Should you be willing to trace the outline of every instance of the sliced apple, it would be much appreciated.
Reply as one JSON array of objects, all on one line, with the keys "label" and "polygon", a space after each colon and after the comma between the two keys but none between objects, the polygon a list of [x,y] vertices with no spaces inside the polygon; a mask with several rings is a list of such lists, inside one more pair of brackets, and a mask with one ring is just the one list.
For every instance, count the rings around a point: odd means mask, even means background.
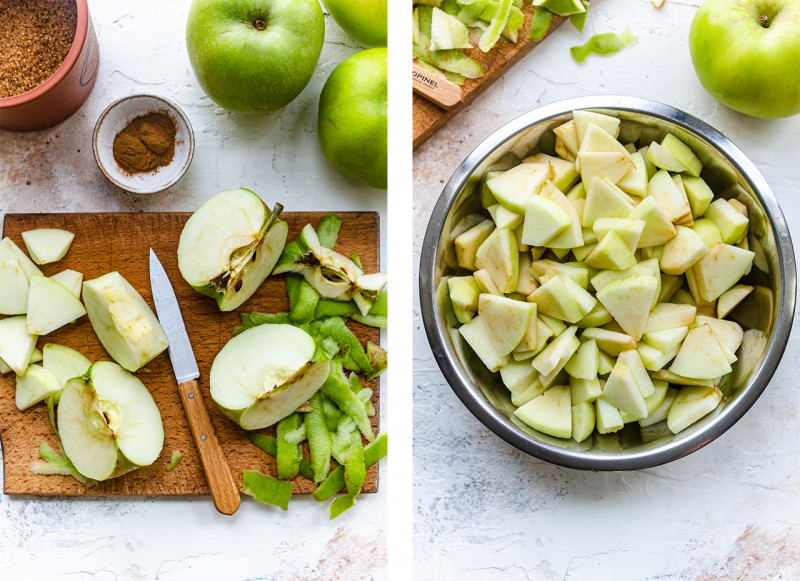
[{"label": "sliced apple", "polygon": [[596,343],[593,339],[581,344],[575,353],[566,364],[565,369],[570,376],[577,379],[590,380],[596,379],[599,366],[599,357],[600,353]]},{"label": "sliced apple", "polygon": [[671,240],[677,233],[674,225],[666,216],[655,198],[648,196],[628,214],[628,218],[634,220],[645,220],[645,225],[638,243],[639,248],[651,247],[665,244]]},{"label": "sliced apple", "polygon": [[0,359],[18,375],[23,375],[27,368],[38,337],[26,332],[26,319],[24,315],[0,318]]},{"label": "sliced apple", "polygon": [[29,254],[34,262],[41,265],[58,261],[65,256],[74,238],[74,234],[65,230],[48,228],[26,231],[21,234]]},{"label": "sliced apple", "polygon": [[[617,357],[621,352],[636,348],[637,344],[634,338],[626,334],[599,328],[590,327],[583,330],[582,337],[583,341],[590,340],[595,340],[599,349],[611,357]],[[601,369],[602,367],[602,356],[601,358]],[[598,371],[602,375],[603,371]]]},{"label": "sliced apple", "polygon": [[645,343],[641,343],[636,347],[644,366],[648,371],[657,372],[661,370],[671,361],[675,358],[679,350],[680,346],[675,347],[669,351],[662,351]]},{"label": "sliced apple", "polygon": [[590,124],[594,124],[615,138],[619,137],[620,125],[620,120],[612,116],[585,110],[577,110],[573,112],[573,116],[578,146],[582,143],[583,138]]},{"label": "sliced apple", "polygon": [[717,301],[717,317],[721,319],[731,312],[736,306],[754,290],[754,286],[740,284],[732,287],[721,295]]},{"label": "sliced apple", "polygon": [[476,316],[470,322],[459,327],[458,331],[483,363],[490,371],[495,372],[508,363],[508,358],[498,352],[489,334],[484,322],[480,316]]},{"label": "sliced apple", "polygon": [[553,129],[553,131],[556,136],[556,146],[561,142],[563,148],[563,152],[556,151],[566,160],[574,161],[579,147],[578,140],[577,128],[575,120],[573,119]]},{"label": "sliced apple", "polygon": [[459,235],[454,240],[454,247],[457,259],[458,266],[470,270],[476,270],[475,261],[475,256],[478,249],[495,228],[493,221],[486,219],[470,228],[466,231]]},{"label": "sliced apple", "polygon": [[580,379],[570,376],[570,386],[573,406],[583,402],[592,402],[600,396],[602,392],[602,385],[600,381],[597,377],[588,380],[584,379]]},{"label": "sliced apple", "polygon": [[548,435],[559,438],[570,438],[572,434],[572,410],[569,386],[561,385],[552,387],[516,410],[513,414],[526,424],[536,430]]},{"label": "sliced apple", "polygon": [[479,296],[478,314],[482,319],[487,331],[495,346],[497,353],[503,356],[508,355],[523,339],[527,333],[532,319],[537,309],[535,304],[484,293]]},{"label": "sliced apple", "polygon": [[643,334],[642,338],[644,342],[663,352],[668,352],[679,346],[689,332],[689,326],[685,326],[672,329],[667,329]]},{"label": "sliced apple", "polygon": [[163,447],[164,433],[160,413],[150,393],[141,381],[132,374],[112,362],[97,362],[87,371],[86,381],[82,378],[70,379],[64,388],[58,408],[57,423],[58,431],[65,453],[75,467],[83,476],[96,480],[104,480],[119,476],[134,469],[152,464],[159,456]]},{"label": "sliced apple", "polygon": [[591,434],[595,427],[595,410],[593,405],[587,401],[573,406],[571,411],[572,417],[572,438],[578,443],[587,439]]},{"label": "sliced apple", "polygon": [[646,223],[642,220],[635,219],[627,218],[599,218],[594,221],[593,228],[598,240],[602,241],[606,234],[611,231],[615,232],[625,243],[632,252],[636,250],[639,244]]},{"label": "sliced apple", "polygon": [[501,205],[510,211],[519,214],[524,213],[528,200],[539,192],[547,180],[553,178],[553,172],[549,165],[542,167],[535,164],[528,164],[524,163],[499,174],[486,182],[487,187]]},{"label": "sliced apple", "polygon": [[668,382],[655,380],[657,392],[652,398],[657,397],[661,388],[658,386],[664,386],[664,393],[660,403],[654,409],[650,410],[650,404],[646,398],[649,413],[647,417],[639,420],[640,427],[647,427],[663,421],[667,419],[669,410],[671,407],[679,392],[679,390],[669,386]]},{"label": "sliced apple", "polygon": [[706,255],[697,262],[691,269],[692,274],[695,278],[699,295],[704,300],[710,302],[716,301],[722,294],[736,284],[752,265],[754,253],[750,251],[741,249],[727,244],[714,244]]},{"label": "sliced apple", "polygon": [[17,375],[16,381],[15,404],[20,411],[23,411],[61,391],[62,386],[54,374],[43,367],[39,365],[32,364],[28,366],[23,375]]},{"label": "sliced apple", "polygon": [[670,369],[671,372],[688,378],[699,379],[713,379],[731,372],[731,367],[724,353],[711,328],[707,323],[691,330],[684,341]]},{"label": "sliced apple", "polygon": [[646,156],[651,163],[662,171],[679,172],[687,171],[686,166],[673,156],[670,151],[666,150],[662,145],[656,142],[652,142],[649,147]]},{"label": "sliced apple", "polygon": [[549,279],[532,293],[528,300],[536,303],[539,313],[551,316],[573,324],[583,318],[591,309],[584,309],[574,294],[570,291],[569,282],[585,293],[582,288],[568,277],[558,275]]},{"label": "sliced apple", "polygon": [[500,368],[499,372],[504,385],[512,392],[518,392],[530,385],[540,374],[526,361],[511,361]]},{"label": "sliced apple", "polygon": [[578,327],[572,326],[569,327],[544,348],[533,360],[532,365],[541,375],[549,375],[555,370],[566,353],[571,357],[577,348],[572,348],[573,344],[572,339],[574,338]]},{"label": "sliced apple", "polygon": [[645,328],[644,333],[676,328],[690,325],[694,321],[697,310],[693,305],[672,303],[659,303],[651,311]]},{"label": "sliced apple", "polygon": [[292,413],[309,399],[320,388],[327,378],[330,370],[330,363],[326,358],[314,362],[315,344],[313,338],[301,329],[287,324],[270,324],[251,328],[229,340],[215,358],[210,371],[210,395],[226,416],[247,430],[255,430],[271,426]]},{"label": "sliced apple", "polygon": [[57,282],[43,276],[35,275],[31,280],[27,312],[26,331],[32,335],[45,335],[73,321],[86,314],[86,310],[72,291]]},{"label": "sliced apple", "polygon": [[506,228],[512,230],[523,223],[523,215],[509,211],[505,207],[498,203],[490,206],[487,209],[493,220],[497,228]]},{"label": "sliced apple", "polygon": [[571,203],[561,191],[549,180],[542,189],[539,197],[551,201],[560,207],[569,217],[570,226],[560,233],[556,235],[543,244],[545,247],[553,249],[565,249],[570,250],[575,247],[584,245],[582,234],[580,217],[576,204]]},{"label": "sliced apple", "polygon": [[609,376],[603,389],[600,399],[637,419],[646,418],[647,410],[642,394],[630,369],[618,362]]},{"label": "sliced apple", "polygon": [[465,276],[461,277],[452,277],[447,280],[450,299],[457,319],[461,323],[465,323],[469,322],[477,311],[480,292],[480,287],[473,276]]},{"label": "sliced apple", "polygon": [[699,234],[692,229],[681,226],[677,226],[677,235],[664,245],[664,252],[660,261],[661,268],[664,273],[672,275],[681,275],[705,255],[709,249]]},{"label": "sliced apple", "polygon": [[594,401],[596,416],[596,428],[599,434],[606,434],[616,432],[625,426],[619,410],[599,397]]},{"label": "sliced apple", "polygon": [[537,196],[532,196],[527,202],[524,213],[525,213],[522,234],[523,243],[533,246],[542,246],[570,227],[572,214],[551,200]]},{"label": "sliced apple", "polygon": [[667,425],[672,433],[677,434],[716,409],[722,399],[722,393],[718,387],[685,387],[680,390],[669,410],[667,418]]},{"label": "sliced apple", "polygon": [[658,282],[654,277],[646,275],[639,275],[612,282],[602,288],[597,294],[598,299],[615,319],[626,333],[636,341],[640,339],[645,328],[650,314],[650,309],[657,294],[658,288]]},{"label": "sliced apple", "polygon": [[477,268],[486,270],[500,291],[505,293],[513,291],[517,285],[519,270],[519,255],[515,237],[509,229],[497,229],[481,244],[476,253],[475,264]]},{"label": "sliced apple", "polygon": [[278,203],[272,213],[256,194],[246,189],[222,191],[204,203],[189,219],[182,230],[178,247],[178,265],[182,276],[195,290],[216,300],[221,311],[229,311],[237,308],[253,294],[274,268],[283,250],[288,232],[288,224],[277,219],[282,209]]},{"label": "sliced apple", "polygon": [[67,269],[49,277],[51,280],[60,284],[69,289],[76,298],[80,299],[83,279],[82,273]]},{"label": "sliced apple", "polygon": [[622,238],[615,231],[609,231],[586,258],[585,262],[593,268],[600,269],[606,269],[623,270],[634,266],[637,262],[634,254]]},{"label": "sliced apple", "polygon": [[634,207],[629,197],[612,182],[606,178],[597,176],[590,181],[588,185],[582,225],[588,228],[592,228],[595,220],[601,218],[626,217],[633,211]]},{"label": "sliced apple", "polygon": [[636,151],[630,153],[630,158],[635,167],[631,170],[617,183],[618,187],[628,194],[642,198],[647,197],[647,190],[649,179],[644,158],[640,152]]},{"label": "sliced apple", "polygon": [[654,198],[662,210],[665,216],[673,223],[680,223],[687,218],[691,218],[691,209],[687,199],[678,187],[668,172],[664,170],[660,170],[651,178],[648,188],[648,195]]},{"label": "sliced apple", "polygon": [[627,152],[624,154],[617,152],[579,152],[577,158],[577,162],[580,166],[581,177],[584,183],[591,184],[595,177],[602,177],[615,184],[624,178],[631,170],[636,169]]},{"label": "sliced apple", "polygon": [[[46,343],[42,350],[43,355],[42,366],[56,377],[61,388],[72,378],[84,376],[91,365],[91,361],[77,351],[68,347],[52,343]],[[56,399],[60,398],[59,394]]]},{"label": "sliced apple", "polygon": [[19,248],[9,237],[0,240],[0,278],[3,282],[3,291],[0,295],[0,314],[13,315],[26,314],[30,278],[35,275],[42,275],[41,271]]},{"label": "sliced apple", "polygon": [[737,210],[729,201],[720,198],[712,202],[708,207],[705,213],[705,217],[709,219],[719,228],[722,238],[722,243],[734,245],[738,243],[746,236],[749,223],[748,218]]},{"label": "sliced apple", "polygon": [[156,316],[142,297],[118,272],[113,272],[83,283],[83,295],[86,309],[92,327],[106,350],[116,362],[129,371],[136,371],[166,349],[168,345],[167,338]]},{"label": "sliced apple", "polygon": [[692,212],[692,217],[697,218],[704,215],[709,205],[713,199],[713,192],[704,180],[699,177],[683,176],[683,183]]}]

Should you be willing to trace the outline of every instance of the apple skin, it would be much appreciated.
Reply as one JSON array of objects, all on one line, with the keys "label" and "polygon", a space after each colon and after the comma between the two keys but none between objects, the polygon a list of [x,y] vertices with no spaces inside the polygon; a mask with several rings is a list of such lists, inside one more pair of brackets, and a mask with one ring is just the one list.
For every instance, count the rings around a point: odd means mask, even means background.
[{"label": "apple skin", "polygon": [[326,81],[320,97],[318,121],[318,134],[323,153],[334,167],[366,185],[379,189],[387,189],[387,48],[374,48],[351,55],[337,66]]},{"label": "apple skin", "polygon": [[322,10],[317,0],[194,0],[189,11],[186,30],[186,45],[192,68],[201,87],[217,105],[233,112],[270,112],[283,107],[299,95],[312,77],[321,52],[324,38],[324,20]]},{"label": "apple skin", "polygon": [[[689,32],[689,47],[695,70],[701,83],[710,94],[730,108],[755,117],[768,118],[788,117],[800,113],[800,0],[708,0],[695,15]],[[768,17],[770,25],[766,28],[758,21],[762,15]]]},{"label": "apple skin", "polygon": [[322,3],[340,27],[355,40],[367,46],[387,46],[387,12],[388,0],[322,0]]}]

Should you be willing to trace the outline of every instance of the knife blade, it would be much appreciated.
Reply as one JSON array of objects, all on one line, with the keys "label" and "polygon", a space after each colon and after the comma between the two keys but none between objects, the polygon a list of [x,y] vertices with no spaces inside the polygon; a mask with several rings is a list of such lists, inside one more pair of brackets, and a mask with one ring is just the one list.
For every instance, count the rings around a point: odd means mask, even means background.
[{"label": "knife blade", "polygon": [[151,247],[149,260],[151,285],[156,312],[169,341],[168,351],[175,375],[181,399],[200,460],[215,506],[219,512],[230,515],[237,511],[241,501],[239,491],[230,471],[222,449],[216,436],[197,381],[199,371],[174,290],[167,274],[155,253]]}]

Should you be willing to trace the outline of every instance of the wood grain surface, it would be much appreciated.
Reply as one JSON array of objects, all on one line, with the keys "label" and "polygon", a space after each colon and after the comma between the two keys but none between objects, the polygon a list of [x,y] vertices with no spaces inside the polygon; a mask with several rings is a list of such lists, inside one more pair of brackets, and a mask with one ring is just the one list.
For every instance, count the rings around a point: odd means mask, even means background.
[{"label": "wood grain surface", "polygon": [[[534,8],[531,3],[526,2],[522,10],[525,16],[525,22],[519,33],[518,40],[515,44],[502,37],[489,53],[484,53],[476,46],[464,51],[467,55],[479,62],[485,74],[477,79],[468,79],[461,88],[462,94],[461,100],[448,110],[442,108],[417,93],[413,94],[413,146],[415,150],[449,120],[475,99],[479,94],[540,43],[528,40]],[[555,15],[543,40],[568,18]]]},{"label": "wood grain surface", "polygon": [[[289,309],[283,276],[269,277],[256,293],[235,312],[221,313],[213,300],[194,291],[180,276],[177,261],[177,240],[190,213],[93,213],[89,214],[5,214],[3,235],[9,237],[24,250],[21,232],[37,228],[61,228],[76,234],[72,246],[61,261],[40,267],[47,277],[67,268],[82,272],[86,281],[116,269],[136,288],[152,308],[148,263],[149,248],[153,248],[161,261],[175,289],[200,371],[199,383],[214,427],[238,487],[242,490],[242,471],[248,469],[275,476],[277,468],[273,459],[250,443],[242,429],[224,416],[210,397],[208,379],[213,358],[232,336],[233,329],[239,326],[238,312],[281,312]],[[150,390],[161,412],[165,434],[163,452],[154,464],[88,488],[69,476],[31,474],[30,465],[39,458],[39,443],[45,441],[58,450],[57,440],[49,425],[45,406],[41,403],[21,413],[14,404],[15,380],[13,372],[0,377],[0,441],[3,450],[4,492],[8,494],[101,496],[118,495],[207,495],[208,489],[187,422],[170,361],[166,350],[136,374]],[[358,253],[367,272],[377,271],[379,266],[379,219],[377,213],[337,212],[343,221],[336,249],[346,254]],[[49,342],[73,347],[91,360],[111,360],[92,330],[88,317],[84,317],[38,340],[38,348]],[[289,240],[293,240],[306,223],[316,224],[325,212],[288,212],[280,215],[289,225]],[[350,321],[349,326],[362,342],[379,340],[379,330]],[[374,390],[373,403],[377,413],[371,418],[375,432],[379,430],[379,389],[377,380],[366,385]],[[368,471],[363,492],[376,492],[378,484],[378,472],[376,464]],[[299,475],[294,481],[294,493],[311,493],[317,486]],[[171,472],[166,470],[173,449],[184,453],[183,461]],[[274,436],[274,427],[262,432]]]}]

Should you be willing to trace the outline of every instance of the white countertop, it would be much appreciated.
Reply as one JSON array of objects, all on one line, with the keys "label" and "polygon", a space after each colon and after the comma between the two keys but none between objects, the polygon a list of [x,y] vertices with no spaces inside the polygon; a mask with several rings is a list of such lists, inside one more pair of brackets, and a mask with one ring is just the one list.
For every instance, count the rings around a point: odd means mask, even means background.
[{"label": "white countertop", "polygon": [[[800,579],[800,471],[800,420],[800,392],[798,388],[800,340],[795,332],[775,376],[760,399],[738,423],[716,441],[689,456],[661,467],[628,473],[586,473],[557,467],[520,453],[484,427],[455,396],[436,365],[423,330],[417,300],[414,321],[414,446],[415,570],[419,579],[575,581],[618,581],[720,579]],[[491,132],[523,113],[559,99],[595,94],[618,94],[651,98],[687,111],[719,129],[753,160],[775,192],[791,229],[800,228],[800,180],[797,157],[800,146],[800,117],[768,121],[749,118],[722,107],[701,88],[691,65],[687,40],[689,25],[700,2],[668,0],[660,11],[648,0],[598,0],[592,4],[583,35],[565,24],[420,148],[415,153],[414,263],[416,267],[427,219],[442,188],[462,160]],[[594,33],[623,30],[627,25],[640,36],[638,45],[609,57],[591,57],[579,65],[571,59],[568,47],[583,43]]]},{"label": "white countertop", "polygon": [[[100,48],[100,67],[96,85],[86,104],[71,118],[51,130],[34,133],[0,132],[0,222],[5,213],[30,212],[143,211],[192,211],[220,190],[244,187],[252,189],[270,205],[279,200],[287,210],[379,211],[382,223],[382,261],[385,265],[386,199],[384,193],[361,185],[333,169],[321,153],[316,136],[317,99],[328,73],[343,59],[360,48],[326,15],[326,40],[315,75],[301,95],[283,110],[267,115],[233,115],[218,108],[204,95],[193,76],[184,46],[184,31],[189,2],[88,0]],[[314,579],[345,580],[386,577],[387,495],[384,481],[378,493],[360,496],[356,507],[334,521],[328,521],[328,505],[308,498],[293,498],[287,513],[244,497],[240,510],[231,518],[218,514],[209,498],[75,499],[0,496],[0,576],[4,579],[227,579]],[[101,111],[116,98],[138,93],[154,93],[174,100],[189,117],[195,130],[196,148],[193,162],[184,179],[164,193],[148,196],[125,193],[107,182],[96,166],[91,150],[91,132]],[[381,472],[387,473],[388,460],[382,461]]]}]

